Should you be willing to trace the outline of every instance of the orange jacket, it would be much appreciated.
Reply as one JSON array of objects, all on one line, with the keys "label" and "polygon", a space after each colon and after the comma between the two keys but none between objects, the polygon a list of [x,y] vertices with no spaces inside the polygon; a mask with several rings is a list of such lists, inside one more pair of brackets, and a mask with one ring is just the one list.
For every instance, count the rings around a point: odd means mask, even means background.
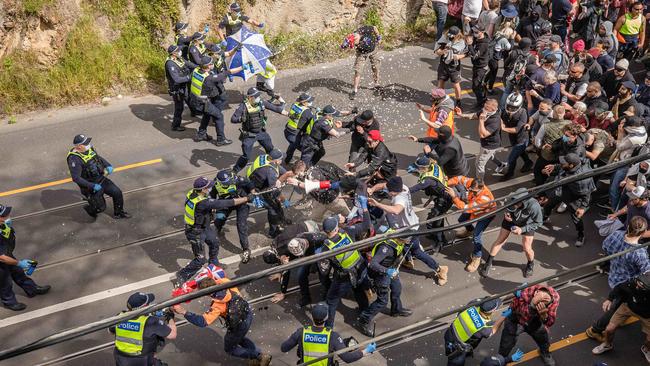
[{"label": "orange jacket", "polygon": [[[438,122],[442,125],[446,125],[450,127],[452,131],[452,135],[455,131],[454,124],[454,112],[452,109],[448,114],[446,110],[440,110],[432,106],[431,110],[429,114],[429,121],[434,122]],[[438,135],[434,128],[428,125],[428,129],[426,135],[428,137],[437,138]]]},{"label": "orange jacket", "polygon": [[[213,323],[217,318],[221,317],[225,317],[227,313],[227,307],[228,303],[232,298],[232,292],[240,294],[239,290],[235,287],[226,290],[226,294],[223,299],[219,299],[213,298],[210,309],[203,314],[204,319],[208,325]],[[217,284],[221,284],[229,282],[230,280],[226,278],[221,279],[216,279]]]},{"label": "orange jacket", "polygon": [[492,210],[496,207],[496,202],[491,202],[494,198],[492,193],[486,185],[480,191],[475,194],[468,190],[474,180],[475,179],[463,176],[457,176],[449,179],[448,182],[448,186],[463,185],[468,191],[467,203],[466,203],[458,197],[454,197],[453,202],[458,209],[467,209],[466,212],[470,214],[470,219],[476,218]]}]

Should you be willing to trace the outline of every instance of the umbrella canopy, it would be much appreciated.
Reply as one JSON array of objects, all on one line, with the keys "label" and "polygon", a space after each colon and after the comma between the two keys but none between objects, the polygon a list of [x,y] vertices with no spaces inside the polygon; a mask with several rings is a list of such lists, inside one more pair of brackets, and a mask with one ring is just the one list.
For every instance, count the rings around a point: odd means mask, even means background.
[{"label": "umbrella canopy", "polygon": [[226,41],[227,43],[226,48],[228,52],[241,44],[241,48],[232,56],[228,62],[228,67],[232,69],[249,63],[253,66],[255,73],[251,73],[248,69],[232,75],[241,77],[246,80],[265,69],[267,60],[272,54],[265,43],[263,35],[252,31],[243,26],[238,32],[228,37]]}]

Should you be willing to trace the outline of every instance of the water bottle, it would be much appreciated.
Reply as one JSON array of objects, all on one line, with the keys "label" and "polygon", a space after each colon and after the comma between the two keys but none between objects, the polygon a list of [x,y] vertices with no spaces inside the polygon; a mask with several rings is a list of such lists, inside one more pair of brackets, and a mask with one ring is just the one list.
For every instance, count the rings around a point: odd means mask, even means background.
[{"label": "water bottle", "polygon": [[27,276],[31,276],[35,270],[37,266],[38,262],[34,260],[29,260],[30,266],[25,272],[25,273]]}]

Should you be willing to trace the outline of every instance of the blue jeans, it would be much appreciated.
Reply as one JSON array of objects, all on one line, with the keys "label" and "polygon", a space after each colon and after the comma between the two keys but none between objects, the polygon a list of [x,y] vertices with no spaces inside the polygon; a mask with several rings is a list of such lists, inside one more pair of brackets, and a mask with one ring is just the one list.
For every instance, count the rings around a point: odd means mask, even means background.
[{"label": "blue jeans", "polygon": [[420,242],[418,237],[412,237],[410,243],[411,248],[409,254],[418,259],[427,265],[431,269],[435,271],[439,270],[439,264],[428,254],[423,250]]},{"label": "blue jeans", "polygon": [[227,331],[224,337],[224,349],[226,353],[234,357],[249,359],[256,359],[260,354],[260,349],[256,347],[253,341],[246,337],[251,325],[253,318],[252,312],[249,312],[247,317],[236,329]]},{"label": "blue jeans", "polygon": [[514,171],[516,167],[516,161],[520,156],[524,162],[525,166],[528,165],[531,167],[533,166],[533,162],[528,156],[526,152],[527,142],[526,143],[514,145],[511,150],[510,155],[509,153],[507,164],[508,162],[508,170],[505,176],[510,177],[514,176]]},{"label": "blue jeans", "polygon": [[609,189],[609,193],[610,201],[611,205],[614,210],[620,209],[620,205],[622,190],[623,190],[620,186],[620,184],[626,177],[629,167],[621,167],[614,172],[611,178],[611,181]]},{"label": "blue jeans", "polygon": [[448,4],[444,4],[440,2],[434,1],[432,3],[432,8],[436,15],[436,40],[440,39],[443,33],[447,17],[448,11]]},{"label": "blue jeans", "polygon": [[[465,227],[469,230],[470,226],[474,232],[473,235],[473,242],[474,248],[472,254],[473,257],[482,257],[482,234],[487,228],[491,222],[495,218],[492,216],[481,219],[475,223],[475,227],[472,227],[472,225],[468,225]],[[462,223],[470,219],[470,214],[465,212],[459,216],[458,221]]]}]

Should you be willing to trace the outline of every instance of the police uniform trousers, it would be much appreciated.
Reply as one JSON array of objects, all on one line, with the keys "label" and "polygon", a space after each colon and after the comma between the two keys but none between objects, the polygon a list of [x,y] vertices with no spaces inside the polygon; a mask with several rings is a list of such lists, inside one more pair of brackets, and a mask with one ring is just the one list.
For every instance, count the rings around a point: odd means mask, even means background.
[{"label": "police uniform trousers", "polygon": [[186,101],[185,95],[183,91],[187,88],[183,85],[179,91],[170,92],[174,105],[174,112],[172,122],[172,128],[176,128],[181,126],[182,118],[182,114],[184,110],[184,104]]},{"label": "police uniform trousers", "polygon": [[284,131],[284,135],[286,139],[289,144],[285,156],[285,163],[290,163],[296,150],[300,147],[300,143],[302,135],[298,133],[298,130],[285,127]]},{"label": "police uniform trousers", "polygon": [[36,295],[36,283],[29,277],[25,274],[24,270],[16,265],[9,265],[4,263],[0,263],[0,299],[4,305],[12,305],[17,303],[16,297],[12,287],[12,282],[14,282],[23,289],[28,297],[32,297]]},{"label": "police uniform trousers", "polygon": [[[427,216],[427,220],[443,215],[450,209],[453,203],[451,200],[441,197],[434,197],[434,204]],[[443,231],[430,234],[430,236],[433,241],[435,246],[442,247],[447,245],[447,241]],[[444,219],[440,219],[432,221],[426,224],[427,229],[440,228],[444,226]]]},{"label": "police uniform trousers", "polygon": [[226,353],[234,357],[249,359],[255,359],[260,355],[261,351],[255,344],[253,341],[246,337],[247,334],[250,329],[253,318],[253,314],[251,310],[247,315],[246,319],[233,329],[228,328],[228,329],[224,337],[224,349]]},{"label": "police uniform trousers", "polygon": [[373,278],[374,286],[377,296],[376,300],[370,304],[368,308],[361,313],[360,320],[368,323],[387,305],[390,297],[391,308],[390,309],[391,314],[394,313],[401,312],[403,309],[400,296],[402,291],[402,286],[399,277],[396,277],[392,279],[386,274],[375,274]]},{"label": "police uniform trousers", "polygon": [[307,136],[301,139],[301,160],[309,167],[316,165],[325,154],[325,150],[322,142],[317,141],[310,137],[311,136]]},{"label": "police uniform trousers", "polygon": [[472,90],[476,97],[476,103],[477,107],[482,108],[485,103],[487,99],[487,91],[485,82],[485,78],[488,71],[484,68],[478,67],[472,67]]},{"label": "police uniform trousers", "polygon": [[194,257],[195,258],[177,273],[177,277],[184,282],[188,280],[201,269],[206,262],[204,252],[203,243],[208,244],[209,262],[217,264],[218,261],[219,244],[215,230],[210,226],[209,226],[201,231],[195,231],[191,229],[186,229],[185,233],[187,239],[190,243]]},{"label": "police uniform trousers", "polygon": [[236,223],[240,244],[243,250],[249,249],[248,234],[248,226],[247,219],[249,216],[250,206],[246,204],[225,208],[216,212],[214,223],[217,231],[221,231],[232,211],[236,209]]},{"label": "police uniform trousers", "polygon": [[150,357],[146,356],[136,357],[131,357],[119,354],[117,350],[115,350],[114,353],[116,363],[116,366],[167,366],[167,363],[161,361],[160,359],[154,358],[150,362]]},{"label": "police uniform trousers", "polygon": [[261,131],[257,133],[244,133],[240,138],[242,145],[242,155],[238,159],[233,168],[233,172],[239,172],[249,161],[254,144],[258,141],[268,155],[274,148],[270,135],[265,131]]},{"label": "police uniform trousers", "polygon": [[[311,303],[311,296],[309,282],[309,277],[311,270],[315,264],[309,264],[296,268],[301,296],[305,303]],[[323,301],[326,299],[327,293],[331,285],[331,280],[327,274],[322,274],[319,270],[318,273],[319,279],[321,286],[320,288],[321,292],[319,301]]]},{"label": "police uniform trousers", "polygon": [[117,214],[123,211],[123,207],[124,203],[123,198],[123,193],[119,187],[107,177],[102,177],[98,183],[102,186],[102,191],[94,192],[85,188],[85,187],[81,189],[81,193],[87,198],[90,209],[97,213],[103,212],[106,208],[106,203],[104,198],[104,194],[112,198],[113,202],[114,213]]},{"label": "police uniform trousers", "polygon": [[279,199],[279,192],[271,192],[261,195],[263,207],[267,210],[267,218],[269,225],[269,235],[272,237],[279,235],[281,231],[280,226],[281,224],[285,223],[285,219],[284,212],[282,205]]},{"label": "police uniform trousers", "polygon": [[211,119],[214,120],[217,140],[221,141],[225,139],[224,126],[224,117],[222,111],[226,102],[225,96],[223,94],[216,97],[208,99],[205,103],[203,111],[203,114],[199,128],[198,133],[203,134],[207,133],[207,128]]},{"label": "police uniform trousers", "polygon": [[359,307],[358,311],[363,312],[369,305],[369,300],[365,292],[371,288],[367,274],[367,266],[365,260],[363,258],[356,270],[358,274],[357,285],[353,286],[348,276],[338,269],[334,271],[334,276],[326,297],[326,302],[328,306],[328,318],[326,322],[326,327],[333,327],[337,308],[341,298],[347,294],[352,289],[357,303]]}]

